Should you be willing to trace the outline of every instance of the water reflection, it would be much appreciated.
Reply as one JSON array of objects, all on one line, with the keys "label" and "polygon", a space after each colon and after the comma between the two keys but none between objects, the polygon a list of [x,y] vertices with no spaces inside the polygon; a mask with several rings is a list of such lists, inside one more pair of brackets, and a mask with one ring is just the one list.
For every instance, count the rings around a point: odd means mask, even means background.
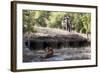
[{"label": "water reflection", "polygon": [[53,56],[48,58],[44,58],[45,54],[45,51],[43,49],[35,50],[31,50],[27,48],[24,48],[23,53],[23,62],[37,62],[52,61],[62,61],[67,60],[65,61],[70,60],[82,60],[91,59],[91,51],[90,46],[87,46],[83,47],[72,48],[68,47],[70,48],[66,47],[68,48],[54,49],[54,55]]}]

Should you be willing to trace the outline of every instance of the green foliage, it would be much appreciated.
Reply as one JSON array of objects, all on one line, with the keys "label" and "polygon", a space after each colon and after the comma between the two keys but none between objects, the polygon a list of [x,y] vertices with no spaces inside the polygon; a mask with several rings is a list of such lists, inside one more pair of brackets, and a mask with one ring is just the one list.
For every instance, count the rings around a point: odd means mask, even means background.
[{"label": "green foliage", "polygon": [[24,25],[23,30],[25,32],[29,31],[27,32],[35,32],[35,30],[33,26],[36,25],[36,26],[47,27],[56,28],[60,28],[61,30],[61,23],[64,16],[66,15],[70,17],[73,30],[74,31],[76,31],[80,33],[87,33],[85,34],[90,33],[91,33],[91,22],[90,24],[91,20],[91,14],[89,13],[80,13],[76,12],[78,13],[74,12],[61,12],[47,11],[37,11],[27,10],[23,10],[23,27]]},{"label": "green foliage", "polygon": [[39,26],[46,27],[48,23],[46,22],[48,22],[49,12],[47,11],[35,11],[36,15],[35,13],[35,22],[37,26]]},{"label": "green foliage", "polygon": [[25,10],[23,10],[23,32],[35,32],[34,28],[33,27],[33,26],[35,23],[34,17],[35,13],[36,12]]},{"label": "green foliage", "polygon": [[64,13],[62,12],[51,12],[51,15],[49,17],[49,22],[48,26],[54,28],[61,28],[61,21],[64,15]]}]

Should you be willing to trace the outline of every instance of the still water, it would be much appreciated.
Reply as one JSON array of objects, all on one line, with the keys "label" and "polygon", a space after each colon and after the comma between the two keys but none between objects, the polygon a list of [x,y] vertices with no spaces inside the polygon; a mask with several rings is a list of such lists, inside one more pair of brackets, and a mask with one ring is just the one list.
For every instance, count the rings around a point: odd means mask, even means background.
[{"label": "still water", "polygon": [[86,46],[86,47],[70,48],[71,47],[68,48],[54,49],[54,55],[52,57],[48,58],[43,58],[46,54],[44,50],[31,50],[27,48],[24,48],[23,51],[23,62],[38,62],[53,61],[60,61],[75,60],[82,60],[91,59],[91,50],[90,46]]}]

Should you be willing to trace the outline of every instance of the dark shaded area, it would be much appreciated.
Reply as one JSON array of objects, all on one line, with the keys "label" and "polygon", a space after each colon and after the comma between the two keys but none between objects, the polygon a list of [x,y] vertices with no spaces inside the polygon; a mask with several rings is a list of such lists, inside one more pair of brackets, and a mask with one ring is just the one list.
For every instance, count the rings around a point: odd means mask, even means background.
[{"label": "dark shaded area", "polygon": [[[30,48],[31,50],[38,49],[45,49],[46,47],[50,47],[59,49],[63,47],[82,47],[90,45],[90,41],[89,41],[85,38],[81,36],[80,36],[77,34],[72,34],[65,36],[66,35],[53,36],[55,37],[47,36],[45,37],[41,36],[43,37],[38,36],[40,37],[35,37],[34,39],[34,37],[30,39]],[[25,41],[26,46],[28,47],[28,41]]]}]

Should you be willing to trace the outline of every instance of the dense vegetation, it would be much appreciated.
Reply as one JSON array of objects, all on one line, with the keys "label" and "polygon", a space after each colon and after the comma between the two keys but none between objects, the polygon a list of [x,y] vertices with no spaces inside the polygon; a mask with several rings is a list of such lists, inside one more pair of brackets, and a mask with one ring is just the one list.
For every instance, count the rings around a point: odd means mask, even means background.
[{"label": "dense vegetation", "polygon": [[64,16],[66,15],[70,17],[73,30],[74,31],[76,31],[80,33],[86,33],[84,34],[91,33],[91,22],[90,24],[91,20],[91,14],[89,13],[85,13],[71,12],[60,12],[46,11],[39,11],[27,10],[23,10],[23,31],[25,32],[29,31],[27,32],[35,32],[34,25],[37,26],[47,27],[56,28],[61,28],[61,22]]}]

